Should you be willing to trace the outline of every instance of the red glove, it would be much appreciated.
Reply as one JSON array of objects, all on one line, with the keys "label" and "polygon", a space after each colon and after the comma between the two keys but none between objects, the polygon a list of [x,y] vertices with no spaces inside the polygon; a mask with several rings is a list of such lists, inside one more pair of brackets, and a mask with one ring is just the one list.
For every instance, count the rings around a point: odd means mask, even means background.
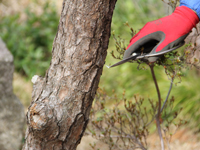
[{"label": "red glove", "polygon": [[[177,7],[175,11],[170,15],[154,21],[149,22],[133,37],[130,41],[130,43],[125,52],[123,60],[124,59],[128,58],[134,53],[141,53],[142,50],[144,54],[145,53],[154,54],[163,52],[176,46],[180,43],[183,42],[193,27],[197,26],[196,25],[199,21],[199,19],[196,13],[191,9],[185,6],[179,6],[181,7]],[[150,59],[151,62],[155,61],[158,57],[151,60]]]}]

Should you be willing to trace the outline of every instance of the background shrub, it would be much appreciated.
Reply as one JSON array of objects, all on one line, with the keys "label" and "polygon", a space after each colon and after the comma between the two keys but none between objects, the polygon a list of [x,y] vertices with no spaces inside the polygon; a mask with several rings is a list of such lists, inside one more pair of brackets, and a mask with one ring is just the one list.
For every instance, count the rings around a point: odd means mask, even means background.
[{"label": "background shrub", "polygon": [[8,48],[14,56],[14,60],[15,70],[23,75],[24,75],[30,79],[34,74],[44,75],[50,63],[51,57],[51,52],[53,40],[56,34],[57,30],[59,17],[57,13],[57,10],[55,6],[49,4],[47,1],[43,7],[43,11],[42,14],[37,14],[37,12],[32,12],[29,7],[25,9],[25,14],[28,18],[26,20],[22,20],[19,13],[1,18],[0,29],[0,35],[2,39],[6,42]]}]

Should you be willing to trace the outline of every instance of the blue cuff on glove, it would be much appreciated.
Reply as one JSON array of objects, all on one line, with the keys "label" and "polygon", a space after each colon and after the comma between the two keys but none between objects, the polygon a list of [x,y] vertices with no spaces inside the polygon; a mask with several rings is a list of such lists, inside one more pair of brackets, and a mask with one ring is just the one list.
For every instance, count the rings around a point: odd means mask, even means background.
[{"label": "blue cuff on glove", "polygon": [[180,0],[180,6],[185,6],[195,11],[197,14],[200,20],[200,0]]}]

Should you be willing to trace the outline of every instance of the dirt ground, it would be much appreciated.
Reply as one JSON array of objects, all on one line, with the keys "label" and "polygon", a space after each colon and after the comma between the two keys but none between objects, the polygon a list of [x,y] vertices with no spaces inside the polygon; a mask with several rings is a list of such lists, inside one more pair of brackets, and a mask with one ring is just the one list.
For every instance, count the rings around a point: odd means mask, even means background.
[{"label": "dirt ground", "polygon": [[[184,129],[182,129],[178,131],[177,132],[175,135],[174,134],[170,143],[170,149],[165,144],[166,150],[199,150],[200,150],[200,140],[199,142],[197,136],[188,130]],[[93,150],[89,145],[89,143],[94,144],[92,143],[96,143],[96,149],[94,150],[109,150],[108,146],[105,144],[97,140],[90,136],[84,136],[81,141],[81,142],[78,147],[77,150]],[[160,141],[158,136],[156,133],[151,135],[148,137],[149,149],[147,150],[160,150]]]}]

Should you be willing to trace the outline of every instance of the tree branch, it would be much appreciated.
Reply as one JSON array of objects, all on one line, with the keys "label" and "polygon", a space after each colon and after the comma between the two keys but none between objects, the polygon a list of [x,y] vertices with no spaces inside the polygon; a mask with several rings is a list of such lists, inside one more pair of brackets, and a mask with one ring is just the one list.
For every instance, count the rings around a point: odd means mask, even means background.
[{"label": "tree branch", "polygon": [[149,65],[150,67],[151,73],[155,84],[158,97],[158,111],[155,118],[156,118],[156,122],[158,133],[160,138],[161,146],[162,150],[164,150],[164,141],[162,135],[160,124],[161,107],[161,97],[160,92],[156,78],[155,73],[153,67],[154,69],[154,65],[153,63]]},{"label": "tree branch", "polygon": [[172,89],[173,86],[174,76],[171,81],[170,87],[167,95],[165,100],[163,104],[160,112],[162,113],[163,110],[168,99]]}]

